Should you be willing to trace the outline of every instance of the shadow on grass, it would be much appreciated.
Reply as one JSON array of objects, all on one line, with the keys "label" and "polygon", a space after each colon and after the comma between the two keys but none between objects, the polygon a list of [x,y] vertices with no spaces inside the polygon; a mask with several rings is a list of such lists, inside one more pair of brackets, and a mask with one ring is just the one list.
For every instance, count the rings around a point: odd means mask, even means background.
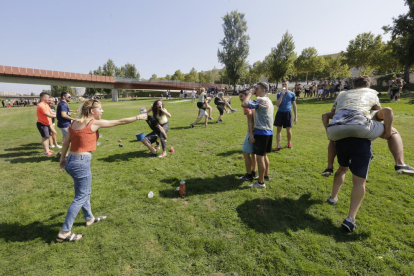
[{"label": "shadow on grass", "polygon": [[274,199],[265,198],[261,199],[255,199],[246,201],[236,208],[238,215],[245,224],[259,233],[286,232],[289,230],[294,231],[310,228],[323,235],[331,236],[338,242],[354,241],[368,238],[370,235],[369,233],[349,234],[344,230],[333,224],[331,220],[327,219],[321,220],[307,213],[307,209],[314,204],[322,204],[322,200],[310,200],[311,194],[305,194],[296,200],[288,198]]},{"label": "shadow on grass", "polygon": [[139,158],[146,158],[150,156],[149,151],[137,151],[133,152],[129,152],[127,153],[117,154],[111,155],[104,158],[99,158],[98,160],[106,162],[107,162],[128,161],[132,159]]},{"label": "shadow on grass", "polygon": [[221,152],[223,153],[218,153],[217,156],[225,157],[230,156],[234,154],[242,154],[244,153],[240,150],[229,150],[231,151]]},{"label": "shadow on grass", "polygon": [[0,154],[0,159],[12,158],[16,157],[20,157],[36,155],[40,155],[42,153],[39,151],[22,151],[18,152],[13,152],[2,154]]},{"label": "shadow on grass", "polygon": [[26,151],[36,149],[43,149],[41,144],[40,142],[38,143],[31,143],[23,145],[20,145],[19,147],[13,148],[9,148],[3,150],[5,151]]},{"label": "shadow on grass", "polygon": [[[49,243],[54,242],[59,230],[63,223],[63,220],[61,223],[49,224],[42,222],[37,221],[26,225],[23,225],[17,222],[13,223],[0,223],[0,239],[2,239],[6,242],[23,242],[30,241],[38,239],[42,239],[44,242]],[[62,212],[51,217],[49,220],[52,220],[57,217],[66,215]]]},{"label": "shadow on grass", "polygon": [[[251,189],[247,186],[239,187],[246,183],[236,178],[241,175],[232,174],[232,175],[219,176],[215,176],[207,178],[193,178],[185,179],[187,192],[186,196],[198,195],[203,194],[212,194],[232,190]],[[179,196],[176,187],[178,187],[181,179],[175,178],[166,178],[161,180],[162,183],[171,184],[172,188],[159,191],[160,196],[168,198],[175,198]]]}]

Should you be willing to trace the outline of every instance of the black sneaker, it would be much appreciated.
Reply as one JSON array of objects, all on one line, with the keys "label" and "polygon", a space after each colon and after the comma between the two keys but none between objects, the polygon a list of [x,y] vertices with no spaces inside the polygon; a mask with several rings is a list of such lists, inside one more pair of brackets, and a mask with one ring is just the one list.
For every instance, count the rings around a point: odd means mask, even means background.
[{"label": "black sneaker", "polygon": [[252,171],[252,176],[255,180],[256,179],[259,177],[257,172],[256,171]]},{"label": "black sneaker", "polygon": [[266,181],[270,181],[269,176],[264,176],[264,180]]},{"label": "black sneaker", "polygon": [[151,158],[156,157],[157,157],[159,156],[155,153],[151,153],[149,157]]},{"label": "black sneaker", "polygon": [[190,128],[194,128],[194,125],[192,124],[190,124]]},{"label": "black sneaker", "polygon": [[243,175],[245,176],[239,177],[240,180],[247,181],[252,181],[253,179],[252,175],[247,174]]},{"label": "black sneaker", "polygon": [[344,219],[343,223],[341,224],[346,230],[350,232],[354,232],[355,229],[357,225],[356,224],[356,223],[347,217],[348,218]]},{"label": "black sneaker", "polygon": [[323,176],[327,177],[333,175],[333,168],[327,168],[320,174]]},{"label": "black sneaker", "polygon": [[414,168],[408,165],[395,165],[395,171],[400,174],[405,174],[414,175]]}]

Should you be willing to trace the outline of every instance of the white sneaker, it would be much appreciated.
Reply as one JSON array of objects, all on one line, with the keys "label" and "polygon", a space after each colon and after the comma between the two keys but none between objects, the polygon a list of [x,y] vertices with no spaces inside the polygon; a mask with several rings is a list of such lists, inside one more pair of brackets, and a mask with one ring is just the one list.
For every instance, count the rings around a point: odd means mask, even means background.
[{"label": "white sneaker", "polygon": [[58,145],[55,146],[58,148],[62,148],[62,146]]},{"label": "white sneaker", "polygon": [[250,184],[249,187],[254,188],[266,188],[266,184],[265,183],[261,184],[257,183],[259,182],[257,180],[254,184]]},{"label": "white sneaker", "polygon": [[49,148],[56,148],[54,147],[56,146],[53,145],[49,146]]}]

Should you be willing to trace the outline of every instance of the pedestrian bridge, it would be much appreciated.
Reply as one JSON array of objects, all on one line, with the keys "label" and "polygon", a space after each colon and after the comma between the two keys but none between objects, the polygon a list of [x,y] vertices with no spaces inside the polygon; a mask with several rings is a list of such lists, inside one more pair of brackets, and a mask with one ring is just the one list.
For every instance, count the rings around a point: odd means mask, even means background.
[{"label": "pedestrian bridge", "polygon": [[140,81],[136,79],[130,79],[106,76],[95,75],[78,73],[59,71],[7,66],[0,65],[0,82],[26,84],[49,85],[63,85],[75,87],[98,88],[112,89],[112,101],[118,101],[118,93],[117,89],[124,89],[139,90],[146,89],[169,90],[187,90],[198,89],[202,87],[209,87],[213,86],[221,89],[226,86],[223,84],[187,83],[188,82],[172,81]]}]

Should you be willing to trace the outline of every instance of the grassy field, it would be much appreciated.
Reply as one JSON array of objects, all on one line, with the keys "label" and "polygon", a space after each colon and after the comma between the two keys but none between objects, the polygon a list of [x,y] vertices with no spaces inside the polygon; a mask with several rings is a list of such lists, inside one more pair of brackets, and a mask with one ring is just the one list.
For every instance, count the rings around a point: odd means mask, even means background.
[{"label": "grassy field", "polygon": [[[92,168],[92,210],[95,216],[108,215],[107,221],[86,228],[80,212],[72,231],[86,236],[78,242],[59,244],[54,243],[74,194],[72,179],[66,172],[60,169],[56,158],[43,155],[40,136],[36,128],[35,107],[0,109],[0,275],[374,275],[414,275],[414,198],[413,177],[395,174],[394,163],[385,141],[379,139],[373,143],[374,160],[371,164],[366,196],[357,218],[358,227],[353,234],[345,233],[339,226],[347,214],[352,183],[349,172],[339,197],[340,201],[334,207],[324,202],[330,194],[332,178],[321,177],[319,173],[325,169],[328,143],[321,121],[321,114],[330,110],[333,101],[298,100],[299,122],[293,129],[293,150],[286,149],[286,132],[282,135],[283,150],[269,154],[271,179],[265,190],[250,189],[247,182],[235,179],[245,173],[241,149],[247,126],[237,98],[233,97],[232,105],[239,111],[224,116],[221,124],[210,123],[207,128],[201,123],[191,130],[188,126],[195,120],[197,109],[191,102],[164,102],[171,115],[168,147],[173,146],[176,151],[163,158],[148,159],[149,152],[135,137],[136,133],[149,132],[149,127],[142,121],[101,131],[101,144],[93,155]],[[395,114],[394,124],[403,137],[406,163],[414,165],[414,96],[406,96],[398,103],[389,103],[382,97],[383,106],[391,106]],[[146,98],[139,101],[103,102],[104,119],[116,119],[136,115],[140,107],[148,107],[153,100]],[[185,179],[188,195],[181,199],[176,190],[181,179]],[[151,200],[146,196],[150,190],[155,194]],[[123,148],[118,146],[118,139],[123,139]],[[214,109],[213,118],[218,117],[218,111]],[[80,105],[72,102],[72,110]]]}]

